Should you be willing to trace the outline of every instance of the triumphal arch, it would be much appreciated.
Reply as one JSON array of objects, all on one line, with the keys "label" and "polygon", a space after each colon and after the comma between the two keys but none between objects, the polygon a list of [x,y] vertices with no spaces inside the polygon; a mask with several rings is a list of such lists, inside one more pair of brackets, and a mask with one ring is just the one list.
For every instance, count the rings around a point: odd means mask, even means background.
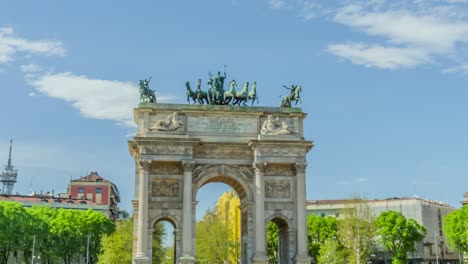
[{"label": "triumphal arch", "polygon": [[279,249],[280,263],[310,263],[307,247],[306,208],[306,154],[313,146],[312,142],[304,140],[303,121],[306,116],[299,108],[281,107],[248,107],[217,105],[193,105],[154,103],[142,103],[134,112],[134,117],[138,127],[136,135],[129,143],[129,149],[135,160],[135,194],[133,205],[135,215],[133,263],[151,263],[152,234],[154,224],[160,221],[168,221],[174,225],[175,253],[176,263],[195,263],[195,224],[196,196],[199,189],[206,184],[213,182],[223,182],[234,189],[241,201],[241,263],[268,263],[266,251],[266,224],[270,221],[274,221],[280,229]]}]

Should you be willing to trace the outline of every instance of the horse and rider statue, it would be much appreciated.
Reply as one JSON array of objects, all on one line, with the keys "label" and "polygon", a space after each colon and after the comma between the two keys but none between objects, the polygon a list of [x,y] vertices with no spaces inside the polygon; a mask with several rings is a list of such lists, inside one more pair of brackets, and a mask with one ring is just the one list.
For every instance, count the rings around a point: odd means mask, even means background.
[{"label": "horse and rider statue", "polygon": [[295,104],[296,106],[298,102],[302,102],[300,95],[300,94],[302,91],[302,90],[301,86],[295,85],[291,85],[291,87],[288,87],[284,85],[283,87],[291,91],[290,92],[290,93],[282,98],[281,107],[291,107],[291,104],[294,100]]},{"label": "horse and rider statue", "polygon": [[151,79],[151,77],[148,78],[150,79],[139,80],[139,85],[140,99],[140,103],[156,103],[156,96],[155,91],[157,90],[153,90],[149,88],[149,83]]}]

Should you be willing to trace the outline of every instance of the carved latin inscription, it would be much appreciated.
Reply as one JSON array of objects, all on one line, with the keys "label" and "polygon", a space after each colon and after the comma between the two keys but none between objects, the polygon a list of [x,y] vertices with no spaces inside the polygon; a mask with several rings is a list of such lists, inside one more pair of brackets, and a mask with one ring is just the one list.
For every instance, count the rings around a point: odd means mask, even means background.
[{"label": "carved latin inscription", "polygon": [[265,197],[272,198],[289,198],[290,196],[290,185],[289,181],[285,180],[272,180],[270,181],[265,181]]},{"label": "carved latin inscription", "polygon": [[177,197],[179,193],[179,181],[174,179],[163,179],[165,180],[158,179],[154,179],[152,183],[152,196],[155,197]]},{"label": "carved latin inscription", "polygon": [[217,134],[257,134],[257,118],[246,117],[240,118],[233,117],[213,116],[209,117],[201,116],[196,117],[192,116],[188,116],[187,121],[187,130],[190,132],[208,133]]}]

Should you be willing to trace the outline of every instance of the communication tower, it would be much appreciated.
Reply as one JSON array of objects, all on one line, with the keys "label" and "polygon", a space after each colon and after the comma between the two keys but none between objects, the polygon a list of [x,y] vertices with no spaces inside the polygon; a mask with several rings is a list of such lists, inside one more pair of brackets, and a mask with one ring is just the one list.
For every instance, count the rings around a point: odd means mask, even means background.
[{"label": "communication tower", "polygon": [[10,140],[10,144],[9,155],[8,163],[5,167],[5,169],[1,172],[0,177],[0,182],[2,185],[2,189],[1,187],[0,194],[2,194],[11,195],[14,185],[17,181],[17,171],[13,166],[11,161],[12,145],[12,140]]}]

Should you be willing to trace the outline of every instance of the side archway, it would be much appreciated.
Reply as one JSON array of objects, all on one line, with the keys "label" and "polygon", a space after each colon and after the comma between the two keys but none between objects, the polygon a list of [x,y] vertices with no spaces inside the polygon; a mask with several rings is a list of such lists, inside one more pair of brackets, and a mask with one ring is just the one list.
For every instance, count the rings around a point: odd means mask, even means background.
[{"label": "side archway", "polygon": [[291,220],[286,216],[280,213],[276,213],[266,218],[267,234],[266,233],[267,246],[267,250],[269,255],[275,257],[272,259],[270,258],[270,263],[276,263],[280,264],[285,263],[292,263],[292,250],[294,246],[290,244],[295,240],[291,237],[294,233],[291,227]]}]

